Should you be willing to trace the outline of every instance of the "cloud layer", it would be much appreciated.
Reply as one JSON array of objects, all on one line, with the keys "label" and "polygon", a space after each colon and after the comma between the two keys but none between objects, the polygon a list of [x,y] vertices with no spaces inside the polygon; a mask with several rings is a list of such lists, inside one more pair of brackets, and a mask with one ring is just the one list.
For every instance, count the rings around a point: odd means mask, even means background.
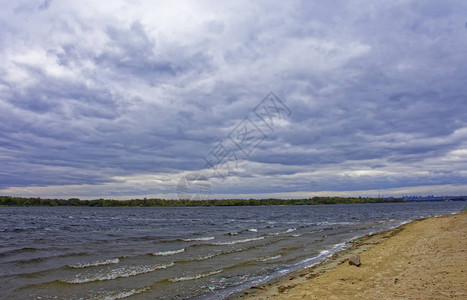
[{"label": "cloud layer", "polygon": [[[466,2],[462,1],[383,1],[372,3],[365,1],[238,1],[221,4],[216,1],[94,1],[1,1],[0,23],[0,193],[24,196],[89,197],[176,196],[177,183],[185,174],[196,173],[205,174],[215,196],[279,195],[286,197],[342,192],[368,194],[380,189],[392,195],[399,193],[467,193],[467,55]],[[217,177],[203,159],[222,141],[229,141],[229,134],[246,117],[255,116],[253,109],[272,90],[292,112],[273,128],[260,127],[267,137],[247,156],[241,152],[227,179]]]}]

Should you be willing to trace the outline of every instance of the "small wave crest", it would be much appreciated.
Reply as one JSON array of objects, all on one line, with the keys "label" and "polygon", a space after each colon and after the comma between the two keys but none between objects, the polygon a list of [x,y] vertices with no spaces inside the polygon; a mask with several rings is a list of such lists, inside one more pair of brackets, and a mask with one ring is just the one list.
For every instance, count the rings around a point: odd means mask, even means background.
[{"label": "small wave crest", "polygon": [[72,268],[77,268],[77,269],[81,268],[85,268],[99,266],[119,263],[119,258],[114,258],[112,259],[102,260],[89,263],[80,263],[71,265],[67,265]]},{"label": "small wave crest", "polygon": [[129,290],[125,291],[117,292],[92,298],[92,300],[114,300],[126,298],[135,295],[145,292],[150,289],[150,285],[142,288]]},{"label": "small wave crest", "polygon": [[28,259],[22,260],[18,260],[14,261],[14,263],[19,264],[24,264],[39,263],[44,261],[46,259],[39,257],[37,258]]},{"label": "small wave crest", "polygon": [[273,233],[269,233],[269,235],[277,236],[278,235],[289,233],[296,231],[296,228],[291,228],[287,229],[288,230]]},{"label": "small wave crest", "polygon": [[113,280],[119,278],[124,278],[152,272],[156,270],[168,268],[173,266],[174,264],[173,262],[162,265],[157,265],[149,266],[145,265],[141,266],[134,266],[122,267],[115,269],[111,270],[107,273],[104,274],[100,273],[88,276],[83,276],[77,275],[73,280],[59,281],[65,283],[78,284],[98,281]]},{"label": "small wave crest", "polygon": [[216,270],[211,272],[198,274],[196,275],[186,276],[169,279],[169,281],[174,282],[185,281],[199,279],[217,274],[222,272],[223,271],[221,268],[220,270]]},{"label": "small wave crest", "polygon": [[207,241],[215,239],[215,237],[210,236],[208,237],[204,237],[194,238],[190,238],[182,239],[182,240],[187,242],[196,241]]},{"label": "small wave crest", "polygon": [[26,247],[24,248],[11,250],[3,252],[0,253],[0,257],[7,256],[24,253],[25,252],[33,252],[41,250],[39,249],[30,247]]},{"label": "small wave crest", "polygon": [[168,256],[180,253],[183,253],[185,250],[185,248],[181,248],[181,249],[165,251],[158,252],[152,253],[151,254],[155,256]]},{"label": "small wave crest", "polygon": [[231,241],[220,242],[212,243],[209,245],[214,245],[218,246],[223,245],[231,245],[241,243],[245,243],[247,242],[261,240],[265,238],[263,237],[258,237],[256,238],[250,238],[237,240]]},{"label": "small wave crest", "polygon": [[212,254],[203,256],[195,257],[196,258],[192,258],[188,261],[201,261],[209,259],[222,254],[224,253],[215,253],[217,254]]},{"label": "small wave crest", "polygon": [[283,256],[279,254],[280,255],[273,256],[263,257],[258,259],[258,261],[263,262],[264,262],[277,259]]}]

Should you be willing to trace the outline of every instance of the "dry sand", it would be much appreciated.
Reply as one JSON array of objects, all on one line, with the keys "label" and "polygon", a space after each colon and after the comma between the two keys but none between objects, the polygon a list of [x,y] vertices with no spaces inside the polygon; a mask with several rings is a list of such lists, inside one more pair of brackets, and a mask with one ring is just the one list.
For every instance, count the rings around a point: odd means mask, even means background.
[{"label": "dry sand", "polygon": [[[283,277],[262,286],[254,287],[240,295],[236,295],[231,298],[248,299],[449,299],[454,298],[467,300],[467,212],[456,215],[438,217],[415,221],[392,230],[361,238],[355,241],[352,247],[337,254],[319,265]],[[359,253],[362,263],[360,267],[349,265],[346,258]]]}]

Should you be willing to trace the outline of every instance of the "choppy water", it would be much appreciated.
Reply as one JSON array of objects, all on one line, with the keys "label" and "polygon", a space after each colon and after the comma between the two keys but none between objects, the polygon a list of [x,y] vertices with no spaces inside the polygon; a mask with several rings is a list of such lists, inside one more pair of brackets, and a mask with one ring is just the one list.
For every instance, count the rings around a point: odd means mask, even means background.
[{"label": "choppy water", "polygon": [[460,212],[466,202],[434,202],[430,203],[406,203],[306,206],[155,208],[33,207],[0,207],[0,297],[16,299],[119,299],[127,297],[134,299],[182,299],[195,297],[217,299],[280,275],[314,264],[347,246],[346,242],[356,237],[390,228],[417,218]]}]

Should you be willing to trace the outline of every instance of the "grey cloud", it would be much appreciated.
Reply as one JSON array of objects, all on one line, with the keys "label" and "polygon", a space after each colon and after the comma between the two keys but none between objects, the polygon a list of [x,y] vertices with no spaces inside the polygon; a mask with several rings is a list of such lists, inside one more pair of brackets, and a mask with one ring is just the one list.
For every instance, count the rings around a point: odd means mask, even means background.
[{"label": "grey cloud", "polygon": [[[267,6],[260,3],[225,4],[208,16],[199,15],[199,24],[173,24],[179,37],[160,34],[159,27],[170,20],[152,20],[122,11],[119,20],[100,10],[92,14],[80,4],[61,4],[48,1],[15,4],[2,13],[0,88],[0,162],[5,166],[0,178],[0,187],[87,184],[99,185],[115,181],[114,177],[159,174],[176,174],[205,168],[203,157],[243,119],[271,89],[293,110],[287,125],[268,133],[268,138],[246,159],[249,164],[262,166],[233,172],[241,187],[226,182],[214,185],[217,190],[227,194],[299,191],[350,190],[462,183],[467,178],[458,170],[466,162],[437,165],[453,151],[466,148],[462,134],[454,134],[466,128],[467,112],[465,72],[465,17],[460,12],[467,6],[459,0],[449,6],[440,1],[381,2],[349,1],[322,2],[316,1],[274,2]],[[354,168],[382,170],[374,176],[328,176],[293,177],[304,172],[319,172],[336,165],[335,174],[346,171],[350,162]],[[154,191],[167,192],[167,186],[139,186],[141,192]],[[144,17],[147,3],[141,2],[142,8],[130,7]],[[118,194],[139,193],[134,188],[126,187]],[[38,23],[19,25],[26,17]],[[405,163],[411,171],[400,171]]]}]

